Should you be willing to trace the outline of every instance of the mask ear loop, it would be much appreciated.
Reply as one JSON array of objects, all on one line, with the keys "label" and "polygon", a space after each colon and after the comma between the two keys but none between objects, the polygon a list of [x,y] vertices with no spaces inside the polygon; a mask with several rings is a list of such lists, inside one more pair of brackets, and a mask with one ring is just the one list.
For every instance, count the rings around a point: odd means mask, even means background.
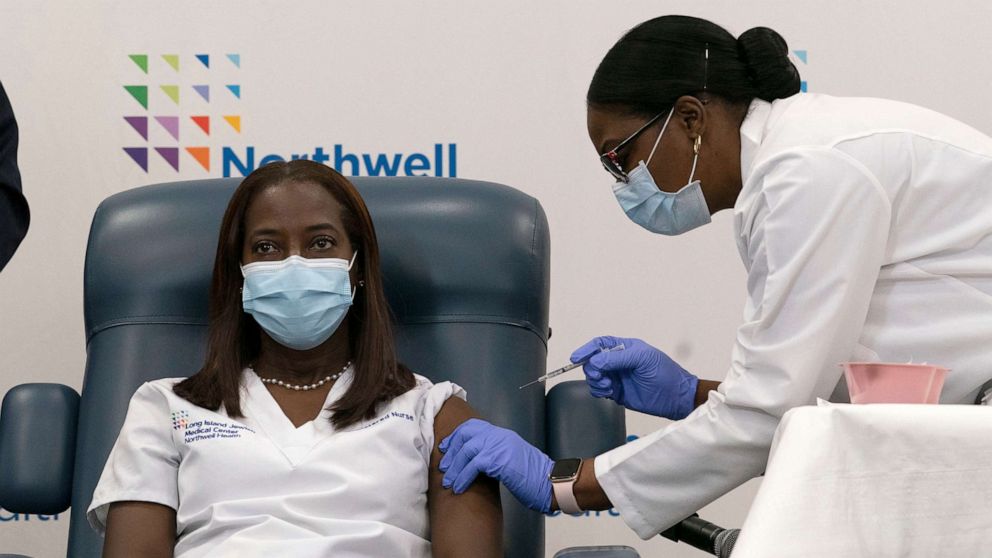
[{"label": "mask ear loop", "polygon": [[701,135],[697,135],[695,139],[693,147],[694,155],[692,166],[688,183],[692,183],[694,174],[697,167],[700,145],[701,147]]},{"label": "mask ear loop", "polygon": [[663,125],[662,129],[657,138],[650,153],[645,165],[649,164],[656,150],[674,112],[674,106],[673,106]]},{"label": "mask ear loop", "polygon": [[[347,270],[350,272],[357,258],[358,251],[356,249],[351,259],[348,266]],[[352,290],[351,297],[353,301],[355,296],[357,292],[357,285]],[[360,281],[360,285],[364,283]]]},{"label": "mask ear loop", "polygon": [[[693,147],[694,155],[692,166],[688,183],[692,183],[698,160],[699,151],[701,143],[701,135],[699,135],[695,138]],[[708,85],[708,71],[709,49],[708,41],[704,47],[704,70],[703,91],[706,92]]]}]

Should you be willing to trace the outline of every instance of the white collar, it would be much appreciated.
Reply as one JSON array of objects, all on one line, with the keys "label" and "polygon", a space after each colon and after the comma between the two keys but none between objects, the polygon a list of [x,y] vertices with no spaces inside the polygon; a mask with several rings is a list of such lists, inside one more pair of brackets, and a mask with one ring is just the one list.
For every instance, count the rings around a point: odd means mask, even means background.
[{"label": "white collar", "polygon": [[761,99],[755,99],[751,102],[746,116],[740,127],[741,143],[741,150],[740,157],[742,182],[746,183],[751,171],[758,150],[765,135],[769,118],[772,110],[772,104]]},{"label": "white collar", "polygon": [[299,427],[295,427],[279,406],[264,384],[250,368],[243,369],[242,382],[242,397],[247,397],[250,407],[255,419],[267,434],[276,439],[281,439],[287,437],[311,424],[316,424],[321,429],[330,424],[329,420],[332,414],[329,408],[339,399],[343,396],[350,386],[354,375],[354,365],[350,365],[333,384],[317,417]]}]

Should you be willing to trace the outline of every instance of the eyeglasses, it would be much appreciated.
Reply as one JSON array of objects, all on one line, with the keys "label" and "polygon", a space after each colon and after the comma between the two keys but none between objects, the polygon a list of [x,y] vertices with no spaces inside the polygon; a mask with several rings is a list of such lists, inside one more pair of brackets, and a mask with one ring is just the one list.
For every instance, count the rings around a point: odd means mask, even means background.
[{"label": "eyeglasses", "polygon": [[628,182],[628,176],[620,164],[618,152],[636,139],[639,135],[658,121],[662,117],[669,113],[669,111],[665,111],[653,117],[632,134],[621,142],[613,149],[600,155],[600,160],[605,169],[616,179],[625,183]]}]

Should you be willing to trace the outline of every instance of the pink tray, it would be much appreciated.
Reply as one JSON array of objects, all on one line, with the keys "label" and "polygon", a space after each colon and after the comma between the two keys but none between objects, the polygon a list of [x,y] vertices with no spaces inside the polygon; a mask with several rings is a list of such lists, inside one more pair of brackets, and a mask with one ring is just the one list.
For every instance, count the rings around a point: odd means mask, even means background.
[{"label": "pink tray", "polygon": [[879,363],[863,362],[842,363],[850,397],[852,403],[922,403],[937,404],[948,369],[938,366],[922,364]]}]

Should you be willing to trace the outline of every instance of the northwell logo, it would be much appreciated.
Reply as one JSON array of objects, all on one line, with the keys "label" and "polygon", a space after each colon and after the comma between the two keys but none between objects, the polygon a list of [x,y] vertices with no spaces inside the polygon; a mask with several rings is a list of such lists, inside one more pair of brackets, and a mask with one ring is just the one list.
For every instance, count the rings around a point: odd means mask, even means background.
[{"label": "northwell logo", "polygon": [[457,144],[435,144],[432,153],[395,153],[391,154],[379,153],[375,154],[365,153],[358,154],[346,152],[342,144],[336,144],[328,152],[322,147],[317,147],[310,153],[294,153],[285,158],[277,154],[268,154],[260,157],[256,157],[256,148],[252,146],[245,147],[241,154],[230,147],[222,147],[223,177],[233,176],[233,170],[243,177],[259,166],[276,161],[307,159],[330,165],[342,174],[354,176],[364,175],[371,176],[424,176],[422,175],[457,177]]},{"label": "northwell logo", "polygon": [[[124,89],[144,112],[140,112],[132,105],[133,112],[124,115],[122,119],[145,141],[143,145],[124,146],[123,151],[146,173],[149,169],[149,154],[154,152],[176,171],[180,170],[182,153],[186,154],[205,171],[211,171],[211,148],[207,144],[211,135],[211,122],[223,122],[237,133],[241,134],[241,114],[214,114],[210,112],[211,92],[230,95],[239,100],[242,94],[240,83],[212,83],[209,77],[211,54],[196,54],[194,63],[199,71],[193,78],[202,83],[191,84],[188,90],[178,84],[181,66],[179,54],[162,54],[158,57],[142,54],[130,54],[129,58],[144,75],[143,83],[122,85]],[[149,127],[156,124],[164,129],[172,140],[166,145],[150,145]],[[225,55],[226,63],[240,70],[241,58],[237,52]],[[188,126],[181,126],[187,119],[196,129],[192,137]],[[181,113],[184,108],[189,112],[185,119]]]},{"label": "northwell logo", "polygon": [[171,413],[171,417],[173,425],[174,430],[186,429],[189,423],[189,415],[188,411],[184,410],[176,411]]},{"label": "northwell logo", "polygon": [[198,170],[208,174],[219,170],[224,177],[247,175],[259,166],[276,161],[308,159],[330,165],[343,174],[354,176],[457,176],[457,144],[436,143],[421,152],[361,153],[349,151],[344,144],[337,143],[296,152],[264,152],[252,145],[238,146],[226,145],[225,137],[242,136],[244,121],[239,107],[243,92],[240,74],[242,65],[241,54],[215,55],[200,53],[189,56],[170,54],[151,55],[142,53],[127,55],[134,65],[129,64],[133,73],[123,85],[122,95],[128,95],[130,108],[123,116],[124,123],[137,134],[135,141],[123,147],[124,153],[147,174],[152,163],[178,171]]}]

